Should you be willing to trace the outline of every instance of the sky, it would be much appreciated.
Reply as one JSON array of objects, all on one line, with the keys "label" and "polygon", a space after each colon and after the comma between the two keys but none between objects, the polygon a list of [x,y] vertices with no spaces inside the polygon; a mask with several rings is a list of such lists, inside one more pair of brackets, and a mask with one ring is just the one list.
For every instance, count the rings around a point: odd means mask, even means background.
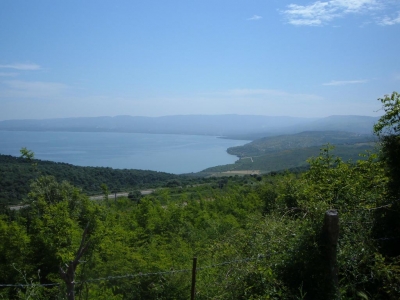
[{"label": "sky", "polygon": [[248,114],[274,116],[323,117],[334,115],[360,115],[377,116],[382,114],[381,105],[377,99],[400,89],[400,0],[207,0],[111,1],[93,0],[43,1],[1,0],[0,5],[0,120],[129,115],[136,116],[155,116],[193,114]]}]

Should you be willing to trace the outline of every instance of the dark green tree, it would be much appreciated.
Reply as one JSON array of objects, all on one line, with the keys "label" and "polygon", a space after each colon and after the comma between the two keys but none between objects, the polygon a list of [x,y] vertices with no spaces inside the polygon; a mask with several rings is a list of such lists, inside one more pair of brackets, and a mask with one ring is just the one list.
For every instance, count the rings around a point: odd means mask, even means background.
[{"label": "dark green tree", "polygon": [[385,164],[385,170],[389,179],[388,186],[388,194],[381,206],[388,208],[377,211],[377,224],[376,228],[378,237],[384,236],[389,239],[382,245],[383,251],[390,256],[396,256],[400,255],[400,248],[397,246],[398,240],[394,240],[395,237],[400,237],[400,94],[394,91],[391,95],[387,95],[383,98],[378,99],[382,104],[382,109],[386,112],[374,126],[374,132],[379,136],[381,145],[381,158]]},{"label": "dark green tree", "polygon": [[104,197],[105,202],[106,201],[108,201],[109,190],[106,184],[102,183],[100,186],[101,189]]},{"label": "dark green tree", "polygon": [[131,200],[139,203],[141,198],[142,198],[142,195],[140,191],[139,190],[135,190],[130,192],[129,191],[128,198]]}]

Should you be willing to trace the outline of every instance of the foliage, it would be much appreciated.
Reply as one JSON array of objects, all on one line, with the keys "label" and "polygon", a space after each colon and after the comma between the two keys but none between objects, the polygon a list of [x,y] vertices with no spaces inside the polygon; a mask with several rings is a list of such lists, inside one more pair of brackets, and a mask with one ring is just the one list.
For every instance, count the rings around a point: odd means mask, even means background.
[{"label": "foliage", "polygon": [[34,158],[34,152],[32,150],[28,150],[26,147],[22,147],[24,148],[21,148],[20,153],[21,153],[21,157],[27,159],[29,161],[33,160]]},{"label": "foliage", "polygon": [[103,196],[105,201],[108,201],[109,191],[109,190],[106,184],[104,183],[103,182],[100,186],[100,187],[102,191]]},{"label": "foliage", "polygon": [[140,191],[138,190],[133,190],[135,191],[129,192],[128,197],[130,200],[134,201],[139,202],[142,197],[142,195]]},{"label": "foliage", "polygon": [[[318,156],[321,146],[312,146],[314,147],[309,147],[289,149],[282,151],[276,151],[252,157],[242,158],[237,161],[233,164],[226,165],[209,168],[203,171],[204,174],[216,174],[219,172],[247,170],[258,170],[263,173],[270,172],[275,172],[285,170],[292,170],[299,169],[303,171],[307,170],[308,166],[306,161],[309,157]],[[375,144],[373,141],[368,143],[359,143],[347,145],[335,145],[335,153],[345,160],[353,159],[352,160],[362,159],[359,154],[368,150],[373,152],[375,149]]]},{"label": "foliage", "polygon": [[382,103],[385,113],[374,126],[375,133],[380,137],[381,147],[381,159],[385,165],[385,171],[389,179],[388,186],[388,192],[379,205],[389,208],[376,214],[377,221],[375,225],[375,231],[377,236],[384,236],[390,239],[381,245],[382,251],[385,255],[382,259],[391,259],[400,255],[400,250],[396,245],[398,241],[391,238],[400,236],[400,172],[400,94],[394,91],[390,96],[386,95],[378,100]]},{"label": "foliage", "polygon": [[[78,299],[188,299],[190,292],[191,261],[195,255],[198,260],[196,299],[328,299],[330,295],[321,231],[324,214],[328,209],[338,209],[341,225],[338,248],[339,286],[341,299],[398,299],[400,295],[400,277],[399,258],[386,252],[396,246],[385,244],[388,237],[377,230],[382,215],[386,214],[391,179],[385,171],[386,161],[379,160],[376,154],[366,153],[358,161],[346,161],[334,155],[335,151],[329,144],[317,155],[308,160],[309,168],[305,173],[290,173],[209,179],[198,179],[190,185],[172,181],[153,193],[142,197],[139,203],[130,199],[139,191],[113,202],[91,201],[79,188],[50,176],[42,176],[32,181],[28,198],[30,205],[11,216],[3,214],[0,219],[0,283],[33,282],[28,288],[11,287],[0,290],[1,297],[11,299],[27,297],[34,292],[44,299],[64,299],[65,288],[58,274],[58,268],[73,258],[85,225],[90,224],[90,246],[76,272],[76,294]],[[58,286],[38,286],[47,283],[61,284]]]},{"label": "foliage", "polygon": [[390,96],[386,95],[382,98],[377,99],[382,103],[382,108],[385,113],[378,121],[374,126],[374,132],[380,136],[389,134],[396,134],[400,133],[400,94],[397,92],[393,92]]},{"label": "foliage", "polygon": [[240,156],[238,157],[259,156],[268,153],[281,152],[288,150],[306,148],[318,146],[320,147],[328,143],[338,145],[351,145],[363,143],[369,143],[375,140],[374,136],[340,131],[306,131],[300,133],[261,138],[242,146],[232,147],[227,150],[229,154]]},{"label": "foliage", "polygon": [[0,155],[0,203],[10,203],[14,204],[22,202],[28,193],[30,182],[35,179],[40,175],[49,175],[53,176],[59,181],[66,180],[75,186],[81,188],[85,193],[92,194],[102,194],[101,184],[106,183],[110,190],[127,191],[134,189],[153,188],[163,186],[170,180],[178,178],[186,183],[190,183],[192,179],[177,175],[160,172],[136,170],[122,170],[99,167],[84,167],[74,166],[69,164],[38,160],[34,159],[32,151],[23,148],[24,157],[19,158],[7,155]]}]

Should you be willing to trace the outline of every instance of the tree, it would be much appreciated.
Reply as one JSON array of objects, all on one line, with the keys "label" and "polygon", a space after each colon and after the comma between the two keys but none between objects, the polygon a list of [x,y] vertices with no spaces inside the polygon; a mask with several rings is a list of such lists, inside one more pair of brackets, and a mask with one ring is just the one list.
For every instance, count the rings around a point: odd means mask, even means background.
[{"label": "tree", "polygon": [[400,94],[394,91],[391,96],[387,95],[383,98],[377,99],[382,102],[383,107],[382,107],[385,113],[374,126],[374,132],[380,137],[381,147],[381,159],[385,162],[387,174],[389,178],[389,193],[394,199],[398,199],[400,196]]},{"label": "tree", "polygon": [[[382,98],[377,99],[382,103],[382,108],[385,113],[374,126],[374,133],[379,136],[381,147],[381,160],[384,161],[386,174],[389,179],[387,186],[388,191],[380,206],[390,208],[383,210],[377,210],[377,221],[375,225],[375,231],[377,236],[382,237],[396,237],[400,235],[400,148],[400,94],[394,91],[390,96],[386,95]],[[389,239],[381,248],[383,253],[389,256],[395,256],[400,255],[400,250],[396,245],[397,241]]]},{"label": "tree", "polygon": [[30,161],[34,159],[34,152],[30,150],[29,150],[25,147],[24,147],[20,149],[21,157],[26,159]]},{"label": "tree", "polygon": [[106,184],[102,183],[100,186],[101,189],[104,197],[105,202],[106,201],[108,201],[109,190]]},{"label": "tree", "polygon": [[80,259],[88,249],[89,243],[86,239],[89,227],[89,223],[86,227],[82,236],[81,243],[74,260],[69,262],[69,264],[66,264],[67,269],[65,271],[61,266],[59,269],[60,273],[59,273],[62,280],[66,283],[67,289],[67,299],[70,300],[74,300],[75,298],[75,291],[74,289],[76,284],[74,279],[75,277],[75,271],[77,267],[80,262]]},{"label": "tree", "polygon": [[28,162],[32,162],[32,166],[34,171],[38,171],[37,168],[37,162],[34,162],[34,152],[30,150],[29,150],[25,147],[24,147],[20,149],[21,157],[22,158],[26,159]]},{"label": "tree", "polygon": [[[71,267],[70,261],[74,261],[74,254],[81,239],[82,226],[90,221],[92,228],[95,228],[98,212],[97,206],[85,195],[77,188],[65,181],[59,183],[53,176],[42,176],[35,180],[31,185],[31,191],[28,198],[29,202],[29,206],[25,208],[26,220],[21,223],[26,225],[26,231],[29,238],[27,261],[21,268],[26,269],[30,279],[32,272],[40,269],[40,283],[52,283],[59,280],[59,266],[64,266],[67,262]],[[44,299],[55,299],[59,292],[59,288],[53,288],[49,287],[42,290],[47,295]],[[77,264],[72,264],[75,270]],[[17,223],[23,221],[16,219]]]},{"label": "tree", "polygon": [[374,126],[374,131],[378,136],[382,136],[386,134],[400,134],[400,94],[397,92],[393,92],[390,96],[385,94],[384,98],[377,98],[382,104],[382,109],[386,112],[378,121]]},{"label": "tree", "polygon": [[135,190],[133,191],[128,194],[128,198],[133,201],[138,202],[140,202],[140,200],[142,197],[142,195],[140,191],[139,190]]},{"label": "tree", "polygon": [[166,187],[173,188],[181,186],[181,182],[180,181],[176,179],[171,179],[173,180],[169,180],[166,184]]}]

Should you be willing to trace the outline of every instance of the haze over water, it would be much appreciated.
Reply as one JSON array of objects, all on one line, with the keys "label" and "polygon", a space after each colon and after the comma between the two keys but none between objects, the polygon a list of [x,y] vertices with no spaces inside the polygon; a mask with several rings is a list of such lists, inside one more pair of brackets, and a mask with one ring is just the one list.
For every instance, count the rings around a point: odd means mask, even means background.
[{"label": "haze over water", "polygon": [[33,150],[37,159],[68,163],[80,166],[92,166],[109,167],[121,169],[138,169],[159,171],[179,174],[184,173],[197,172],[209,167],[236,162],[237,158],[227,153],[226,149],[233,146],[243,145],[249,141],[222,139],[210,136],[161,134],[119,133],[97,132],[35,132],[13,131],[0,131],[0,154],[20,156],[19,150],[23,147]]}]

